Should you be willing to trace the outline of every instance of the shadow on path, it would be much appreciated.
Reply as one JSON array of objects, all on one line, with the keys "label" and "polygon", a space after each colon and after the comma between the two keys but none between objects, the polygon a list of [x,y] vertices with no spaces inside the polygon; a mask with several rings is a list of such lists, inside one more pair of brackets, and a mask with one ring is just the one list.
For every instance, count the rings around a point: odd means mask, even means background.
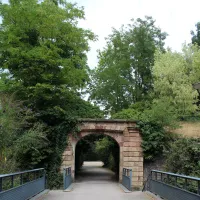
[{"label": "shadow on path", "polygon": [[75,178],[75,182],[77,183],[86,182],[98,183],[107,182],[116,182],[118,181],[116,177],[115,173],[110,170],[106,168],[102,168],[103,164],[100,160],[100,162],[84,162],[83,166],[82,167],[79,172],[78,171]]},{"label": "shadow on path", "polygon": [[57,190],[51,191],[45,196],[37,200],[95,200],[147,200],[151,199],[147,197],[144,193],[140,192],[125,193],[123,192],[115,178],[115,174],[110,170],[102,167],[102,163],[91,162],[89,163],[84,163],[84,165],[76,178],[76,179],[73,190],[70,192],[64,192],[61,190]]}]

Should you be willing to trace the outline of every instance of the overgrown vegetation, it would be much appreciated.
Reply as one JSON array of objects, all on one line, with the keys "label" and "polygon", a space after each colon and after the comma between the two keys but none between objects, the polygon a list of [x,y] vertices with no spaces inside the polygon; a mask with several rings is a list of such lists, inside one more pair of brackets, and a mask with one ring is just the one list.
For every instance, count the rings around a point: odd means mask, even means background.
[{"label": "overgrown vegetation", "polygon": [[164,51],[164,41],[167,34],[155,25],[155,21],[150,17],[146,17],[144,20],[139,18],[135,20],[132,20],[132,23],[126,26],[123,25],[120,30],[113,29],[112,34],[107,39],[107,44],[103,51],[99,51],[99,60],[98,65],[92,72],[92,83],[90,89],[91,99],[95,102],[104,107],[104,110],[108,113],[113,114],[129,107],[130,105],[145,99],[148,97],[149,93],[153,88],[153,79],[152,68],[154,61],[154,54],[157,48],[162,52]]},{"label": "overgrown vegetation", "polygon": [[119,148],[118,143],[111,138],[111,137],[101,134],[95,135],[97,134],[92,134],[87,136],[86,136],[80,140],[76,146],[76,172],[79,170],[83,163],[83,161],[101,161],[104,163],[104,167],[106,167],[110,169],[115,172],[118,177],[119,169]]},{"label": "overgrown vegetation", "polygon": [[[104,118],[104,114],[115,119],[131,119],[138,120],[137,126],[141,131],[143,139],[142,147],[143,147],[145,160],[153,160],[165,152],[167,160],[167,169],[174,172],[199,176],[199,156],[200,148],[198,139],[172,138],[168,131],[177,126],[178,120],[199,119],[199,93],[193,88],[193,84],[200,81],[200,36],[199,32],[200,26],[198,22],[196,32],[192,32],[192,44],[185,44],[181,52],[174,52],[169,49],[164,49],[164,42],[167,34],[155,25],[155,20],[151,17],[133,20],[131,25],[123,26],[119,30],[113,29],[112,34],[108,37],[106,47],[99,54],[99,64],[94,70],[88,70],[86,53],[89,49],[88,41],[95,41],[96,37],[91,31],[78,27],[78,20],[84,19],[84,11],[75,4],[68,3],[64,0],[10,0],[8,4],[0,3],[0,14],[2,21],[0,28],[0,133],[0,173],[7,173],[16,170],[30,169],[40,167],[44,167],[47,171],[48,183],[50,188],[59,188],[62,183],[62,177],[59,173],[62,160],[62,154],[67,145],[67,133],[76,131],[77,118]],[[95,159],[97,154],[104,163],[114,171],[118,171],[117,157],[118,151],[115,143],[108,137],[92,138],[93,142],[85,140],[81,141],[79,151],[79,161],[86,160],[86,156]],[[95,106],[81,98],[82,94],[88,91]],[[104,108],[102,112],[98,106]]]},{"label": "overgrown vegetation", "polygon": [[[10,0],[8,4],[0,4],[0,13],[2,18],[2,22],[0,32],[0,41],[1,45],[0,50],[1,80],[1,96],[8,95],[8,99],[14,92],[13,101],[13,106],[2,100],[1,101],[1,107],[5,107],[6,109],[1,109],[1,145],[1,152],[4,160],[12,157],[16,162],[17,166],[20,170],[40,167],[44,167],[47,171],[48,183],[50,188],[58,188],[62,184],[62,180],[59,174],[62,158],[62,154],[67,144],[67,133],[75,131],[76,125],[77,117],[98,117],[102,115],[99,109],[86,102],[80,98],[80,91],[86,84],[89,80],[86,53],[89,50],[88,41],[96,39],[94,35],[91,31],[77,27],[78,19],[84,19],[84,13],[82,9],[65,1],[58,1],[46,0],[42,1],[34,0],[22,0],[16,1]],[[6,154],[11,150],[10,157]],[[20,106],[16,103],[20,101]],[[7,109],[9,105],[11,109]]]},{"label": "overgrown vegetation", "polygon": [[184,174],[186,175],[200,177],[200,160],[199,162],[200,154],[200,139],[188,138],[177,138],[174,142],[170,144],[169,150],[165,152],[166,156],[166,168],[168,171],[180,174]]}]

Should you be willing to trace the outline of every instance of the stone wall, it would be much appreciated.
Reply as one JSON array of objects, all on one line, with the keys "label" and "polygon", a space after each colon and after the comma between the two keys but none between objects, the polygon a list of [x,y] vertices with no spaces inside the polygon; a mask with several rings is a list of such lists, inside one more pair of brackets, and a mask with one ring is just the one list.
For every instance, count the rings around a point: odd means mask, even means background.
[{"label": "stone wall", "polygon": [[143,158],[141,144],[141,137],[139,131],[133,127],[129,127],[125,129],[123,133],[124,137],[124,141],[123,146],[121,149],[123,162],[123,167],[131,168],[133,173],[132,180],[132,186],[136,188],[141,188],[143,184]]},{"label": "stone wall", "polygon": [[123,167],[132,169],[133,171],[132,184],[133,188],[141,188],[143,184],[143,158],[141,144],[141,137],[139,131],[135,127],[135,121],[117,120],[82,120],[79,126],[80,131],[76,137],[69,135],[68,146],[63,155],[63,161],[62,168],[68,166],[72,166],[72,173],[74,178],[75,162],[75,148],[78,141],[84,137],[90,134],[103,134],[107,135],[111,137],[119,144],[120,152],[120,173],[119,181],[122,182],[122,173]]}]

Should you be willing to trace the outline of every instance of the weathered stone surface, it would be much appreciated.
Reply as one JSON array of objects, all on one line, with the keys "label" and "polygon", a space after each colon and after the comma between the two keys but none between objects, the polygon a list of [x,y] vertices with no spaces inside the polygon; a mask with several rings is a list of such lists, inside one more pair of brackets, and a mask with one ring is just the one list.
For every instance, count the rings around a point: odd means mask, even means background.
[{"label": "weathered stone surface", "polygon": [[124,152],[142,152],[142,148],[140,147],[124,147]]},{"label": "weathered stone surface", "polygon": [[140,147],[141,146],[141,142],[135,141],[131,142],[124,142],[124,147]]},{"label": "weathered stone surface", "polygon": [[124,167],[143,167],[143,162],[124,162]]},{"label": "weathered stone surface", "polygon": [[143,157],[142,154],[142,152],[123,152],[123,156],[126,157]]},{"label": "weathered stone surface", "polygon": [[120,152],[120,174],[119,172],[120,179],[120,183],[122,179],[122,172],[124,167],[131,168],[133,171],[133,177],[132,181],[133,187],[141,187],[143,184],[143,158],[141,144],[142,140],[138,129],[135,128],[136,123],[134,121],[118,120],[83,120],[79,127],[80,131],[77,135],[77,138],[74,138],[71,134],[68,140],[69,145],[68,146],[63,154],[63,163],[61,169],[66,166],[72,166],[73,177],[74,177],[75,157],[75,148],[78,141],[84,137],[91,134],[102,134],[107,135],[111,137],[119,144]]},{"label": "weathered stone surface", "polygon": [[124,162],[128,162],[126,161],[131,162],[143,162],[143,158],[141,157],[124,157],[123,161],[124,159]]},{"label": "weathered stone surface", "polygon": [[70,150],[64,152],[64,154],[65,156],[69,156],[73,154],[72,151],[68,151]]},{"label": "weathered stone surface", "polygon": [[124,142],[141,142],[142,141],[141,137],[134,137],[130,136],[132,137],[124,137]]}]

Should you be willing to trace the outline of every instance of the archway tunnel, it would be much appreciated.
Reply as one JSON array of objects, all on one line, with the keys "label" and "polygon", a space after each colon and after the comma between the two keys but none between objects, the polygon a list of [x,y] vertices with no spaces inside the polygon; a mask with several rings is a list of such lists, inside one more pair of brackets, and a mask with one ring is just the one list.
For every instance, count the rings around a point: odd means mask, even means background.
[{"label": "archway tunnel", "polygon": [[75,150],[75,180],[85,180],[90,181],[88,180],[94,181],[101,180],[118,181],[119,179],[120,152],[120,148],[119,145],[116,141],[116,140],[109,136],[104,134],[90,134],[82,138],[77,142]]}]

